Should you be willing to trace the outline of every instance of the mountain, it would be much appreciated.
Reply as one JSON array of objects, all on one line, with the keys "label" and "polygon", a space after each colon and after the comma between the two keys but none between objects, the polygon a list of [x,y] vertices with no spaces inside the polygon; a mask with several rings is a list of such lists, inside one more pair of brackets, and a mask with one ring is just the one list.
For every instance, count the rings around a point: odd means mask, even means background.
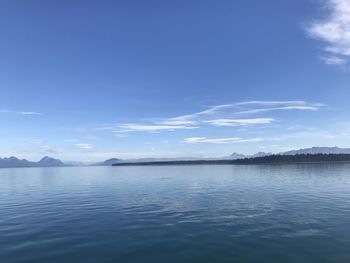
[{"label": "mountain", "polygon": [[289,155],[308,154],[350,154],[350,148],[329,147],[328,147],[313,147],[309,148],[306,148],[297,150],[293,150],[281,153],[279,154],[284,155]]},{"label": "mountain", "polygon": [[131,163],[133,162],[126,163],[128,162],[112,164],[115,166],[131,166],[135,165],[139,166],[158,165],[208,165],[212,164],[219,165],[238,165],[255,164],[253,165],[262,164],[290,164],[313,163],[350,163],[350,154],[306,154],[286,155],[282,155],[279,154],[275,155],[271,155],[260,157],[255,157],[249,158],[239,159],[203,160],[193,160],[163,161],[143,162]]},{"label": "mountain", "polygon": [[39,167],[52,167],[67,166],[61,160],[53,158],[46,156],[40,160],[40,161],[36,163]]},{"label": "mountain", "polygon": [[273,153],[259,152],[255,154],[251,155],[245,155],[237,153],[233,153],[226,159],[230,159],[234,160],[236,159],[253,158],[262,157],[274,155],[289,155],[310,154],[350,154],[350,148],[329,147],[313,147],[309,148],[306,148],[302,149],[292,150],[275,154]]},{"label": "mountain", "polygon": [[[122,160],[118,159],[118,162],[107,162],[110,160],[104,161],[105,165],[117,165],[140,164],[138,163],[147,164],[155,164],[178,163],[207,163],[205,164],[214,163],[230,163],[230,161],[236,161],[248,159],[254,159],[254,161],[267,160],[271,160],[266,157],[275,156],[282,156],[305,155],[330,154],[350,154],[350,148],[328,147],[311,147],[313,148],[308,148],[289,151],[277,153],[263,152],[258,152],[254,154],[250,155],[239,154],[235,152],[228,156],[219,158],[199,158],[201,157],[193,158],[187,158],[183,157],[177,158],[148,158],[134,159]],[[312,159],[311,157],[308,158]]]},{"label": "mountain", "polygon": [[[243,155],[235,152],[228,156],[224,157],[188,157],[166,158],[150,158],[132,159],[124,160],[116,158],[112,158],[92,165],[96,166],[111,166],[115,164],[130,163],[153,163],[180,162],[199,163],[203,162],[208,163],[224,162],[238,160],[267,157],[270,156],[285,156],[302,155],[333,154],[350,154],[350,148],[328,147],[310,147],[312,148],[307,148],[282,152],[275,154],[271,153],[261,152],[251,155]],[[25,159],[20,159],[12,156],[8,158],[0,158],[0,168],[5,167],[51,167],[74,166],[88,165],[89,164],[76,162],[66,163],[62,162],[61,160],[46,156],[37,162],[29,161]]]},{"label": "mountain", "polygon": [[234,152],[235,153],[233,153],[227,158],[230,159],[234,159],[232,160],[246,158],[246,156],[245,155]]},{"label": "mountain", "polygon": [[62,160],[52,158],[47,156],[44,156],[40,161],[36,162],[32,162],[25,159],[19,159],[15,157],[4,158],[0,158],[0,168],[24,167],[51,167],[68,166],[61,161]]},{"label": "mountain", "polygon": [[32,163],[25,159],[19,159],[15,157],[11,156],[13,157],[5,158],[0,158],[0,167],[31,167]]},{"label": "mountain", "polygon": [[273,155],[272,153],[260,152],[257,153],[248,157],[252,158],[263,157]]},{"label": "mountain", "polygon": [[110,166],[117,163],[121,162],[121,160],[117,158],[112,158],[107,160],[106,160],[103,162],[95,164],[95,165],[104,166]]},{"label": "mountain", "polygon": [[248,155],[240,154],[235,152],[233,153],[229,156],[226,158],[225,159],[237,160],[240,159],[249,158],[262,157],[272,155],[272,153],[260,152],[257,153],[252,155]]}]

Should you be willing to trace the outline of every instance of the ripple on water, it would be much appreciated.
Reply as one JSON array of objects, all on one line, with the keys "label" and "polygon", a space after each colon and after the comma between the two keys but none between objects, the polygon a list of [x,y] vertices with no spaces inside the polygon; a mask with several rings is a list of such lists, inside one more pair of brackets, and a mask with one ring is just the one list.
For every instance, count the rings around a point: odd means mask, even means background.
[{"label": "ripple on water", "polygon": [[99,167],[49,169],[26,169],[0,170],[0,262],[162,262],[346,262],[350,261],[350,220],[350,182],[349,165],[327,166],[221,166],[133,167],[109,168]]}]

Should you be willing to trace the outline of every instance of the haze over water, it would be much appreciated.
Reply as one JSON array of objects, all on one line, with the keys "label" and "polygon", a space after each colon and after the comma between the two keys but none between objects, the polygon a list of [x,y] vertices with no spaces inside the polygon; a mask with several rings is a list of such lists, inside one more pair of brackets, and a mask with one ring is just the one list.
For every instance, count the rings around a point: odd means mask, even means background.
[{"label": "haze over water", "polygon": [[218,165],[206,166],[93,167],[0,169],[0,262],[12,263],[19,262],[214,262],[350,262],[350,164],[304,164],[300,165],[267,165],[245,166]]}]

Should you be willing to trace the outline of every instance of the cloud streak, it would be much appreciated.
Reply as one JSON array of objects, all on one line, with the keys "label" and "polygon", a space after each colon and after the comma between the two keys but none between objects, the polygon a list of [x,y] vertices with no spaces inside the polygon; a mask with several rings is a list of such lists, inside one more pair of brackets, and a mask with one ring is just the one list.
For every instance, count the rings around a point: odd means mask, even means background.
[{"label": "cloud streak", "polygon": [[342,65],[348,64],[350,57],[350,0],[327,0],[325,7],[328,13],[324,19],[315,21],[310,25],[307,29],[308,34],[313,38],[321,41],[325,43],[323,50],[326,52],[327,56],[322,58],[325,63],[329,65]]},{"label": "cloud streak", "polygon": [[208,123],[214,126],[220,127],[223,126],[228,126],[232,127],[237,126],[248,126],[260,124],[269,124],[276,120],[272,118],[253,118],[251,119],[217,119],[206,121],[206,123]]},{"label": "cloud streak", "polygon": [[222,127],[251,126],[266,124],[270,124],[276,120],[270,117],[264,117],[258,118],[254,117],[248,118],[233,118],[234,115],[238,116],[244,114],[248,114],[252,115],[265,112],[293,110],[304,111],[317,111],[326,105],[319,103],[311,103],[303,101],[244,101],[228,104],[224,104],[212,106],[204,110],[190,114],[177,116],[164,119],[159,119],[147,122],[137,123],[124,123],[101,128],[97,128],[100,130],[112,130],[116,134],[134,132],[161,132],[196,129],[207,126]]},{"label": "cloud streak", "polygon": [[195,144],[209,143],[210,144],[224,144],[241,143],[256,142],[260,142],[264,140],[261,138],[244,139],[237,137],[219,138],[215,138],[197,137],[188,137],[190,138],[185,138],[183,141],[184,143]]},{"label": "cloud streak", "polygon": [[79,144],[74,144],[74,145],[77,149],[86,150],[92,150],[93,148],[91,144],[81,143],[77,143]]},{"label": "cloud streak", "polygon": [[151,125],[143,124],[132,123],[128,124],[123,124],[118,127],[122,129],[118,132],[152,132],[169,131],[173,131],[181,129],[192,129],[199,128],[194,126],[180,125],[175,125],[155,124],[149,124]]},{"label": "cloud streak", "polygon": [[20,115],[41,115],[43,114],[38,112],[32,111],[14,111],[6,109],[0,109],[0,113],[10,113]]},{"label": "cloud streak", "polygon": [[251,101],[246,101],[229,104],[217,105],[210,107],[206,110],[202,111],[192,114],[184,115],[176,117],[169,119],[175,121],[192,121],[192,122],[200,120],[204,118],[210,118],[214,116],[225,114],[228,115],[236,114],[241,114],[267,112],[274,111],[293,110],[316,111],[325,106],[324,104],[320,103],[312,103],[304,101],[264,101],[255,100]]},{"label": "cloud streak", "polygon": [[17,114],[24,115],[43,115],[41,113],[30,111],[20,111],[22,112],[17,112]]}]

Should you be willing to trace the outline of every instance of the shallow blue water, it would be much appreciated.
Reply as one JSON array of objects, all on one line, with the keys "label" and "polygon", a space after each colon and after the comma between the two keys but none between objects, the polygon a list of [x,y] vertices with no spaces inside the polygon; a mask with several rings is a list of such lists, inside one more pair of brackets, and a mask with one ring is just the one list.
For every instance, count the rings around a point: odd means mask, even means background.
[{"label": "shallow blue water", "polygon": [[305,164],[301,165],[277,165],[237,166],[223,165],[201,166],[95,167],[0,169],[0,262],[181,262],[350,262],[350,165]]}]

